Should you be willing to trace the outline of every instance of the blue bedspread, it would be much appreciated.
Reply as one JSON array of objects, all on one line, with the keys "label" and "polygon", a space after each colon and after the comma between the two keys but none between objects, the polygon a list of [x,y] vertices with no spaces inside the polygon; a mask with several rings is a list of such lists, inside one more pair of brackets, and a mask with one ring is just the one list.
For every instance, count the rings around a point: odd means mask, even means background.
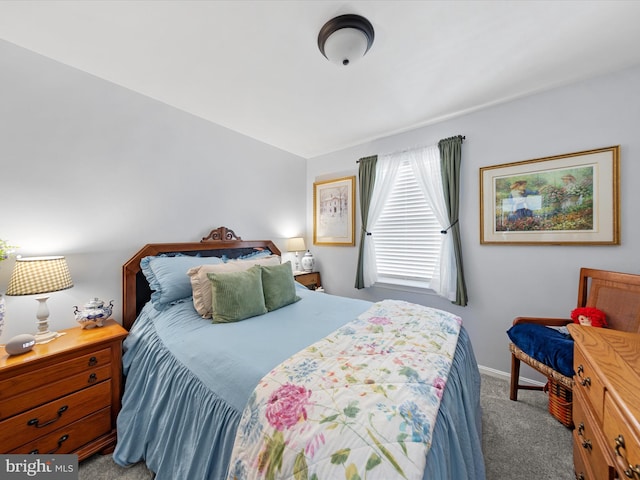
[{"label": "blue bedspread", "polygon": [[[245,404],[256,384],[269,370],[290,356],[350,321],[369,308],[369,302],[327,295],[300,288],[301,301],[261,316],[230,324],[213,324],[199,317],[189,302],[178,304],[163,312],[145,306],[125,342],[124,369],[126,380],[122,409],[118,418],[118,441],[113,459],[123,467],[143,460],[155,474],[157,480],[217,480],[225,477],[236,431]],[[480,377],[468,336],[462,328],[451,372],[435,428],[433,445],[429,453],[424,478],[440,480],[466,478],[485,479],[481,447],[481,420],[479,400]]]}]

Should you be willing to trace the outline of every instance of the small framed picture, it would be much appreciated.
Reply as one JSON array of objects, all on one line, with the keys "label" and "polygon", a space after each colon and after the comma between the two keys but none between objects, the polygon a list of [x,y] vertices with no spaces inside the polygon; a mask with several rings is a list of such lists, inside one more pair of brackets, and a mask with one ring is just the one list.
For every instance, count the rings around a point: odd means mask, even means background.
[{"label": "small framed picture", "polygon": [[563,245],[616,245],[620,244],[619,205],[619,146],[604,148],[480,168],[480,244]]},{"label": "small framed picture", "polygon": [[313,243],[316,245],[355,246],[355,176],[341,178],[314,183],[313,196],[314,219],[313,224]]}]

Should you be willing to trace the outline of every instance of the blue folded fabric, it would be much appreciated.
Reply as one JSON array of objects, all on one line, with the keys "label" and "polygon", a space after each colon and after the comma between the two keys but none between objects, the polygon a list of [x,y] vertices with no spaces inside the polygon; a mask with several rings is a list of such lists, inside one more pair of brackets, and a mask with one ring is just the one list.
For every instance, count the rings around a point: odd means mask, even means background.
[{"label": "blue folded fabric", "polygon": [[573,349],[574,343],[570,336],[555,329],[547,327],[542,325],[529,323],[521,323],[513,326],[506,332],[512,342],[528,355],[566,376],[571,377],[574,375],[573,364]]}]

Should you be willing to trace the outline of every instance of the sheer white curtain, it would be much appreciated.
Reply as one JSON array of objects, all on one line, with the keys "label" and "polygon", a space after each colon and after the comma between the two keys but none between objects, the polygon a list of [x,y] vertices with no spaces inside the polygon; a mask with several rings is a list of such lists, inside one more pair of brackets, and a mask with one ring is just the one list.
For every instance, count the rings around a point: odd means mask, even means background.
[{"label": "sheer white curtain", "polygon": [[[443,230],[448,227],[448,216],[442,181],[439,147],[434,145],[409,151],[405,153],[414,173],[416,180]],[[453,241],[451,234],[441,234],[441,246],[439,262],[435,266],[429,286],[438,294],[452,301],[456,301],[457,274]]]},{"label": "sheer white curtain", "polygon": [[[387,199],[393,187],[398,171],[400,162],[397,154],[389,154],[378,157],[376,168],[376,178],[374,188],[371,199],[367,221],[367,227],[369,232],[373,231]],[[366,289],[378,280],[377,267],[375,248],[375,236],[366,236],[364,251],[363,274],[364,285]]]}]

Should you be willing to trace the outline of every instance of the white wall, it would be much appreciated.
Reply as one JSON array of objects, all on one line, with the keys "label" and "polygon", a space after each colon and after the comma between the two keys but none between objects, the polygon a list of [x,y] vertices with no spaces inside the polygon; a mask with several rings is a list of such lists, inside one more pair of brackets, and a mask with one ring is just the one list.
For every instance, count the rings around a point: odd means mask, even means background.
[{"label": "white wall", "polygon": [[[73,305],[82,305],[95,296],[115,302],[117,316],[121,308],[121,267],[143,244],[173,241],[198,241],[213,228],[225,225],[245,239],[272,239],[284,251],[287,237],[304,234],[306,210],[304,205],[306,160],[185,113],[154,100],[0,40],[0,237],[20,246],[21,255],[66,254],[75,288],[50,295],[51,327],[55,330],[74,326]],[[35,332],[36,301],[31,297],[6,297],[7,308],[6,325],[0,344],[19,333]],[[0,262],[0,293],[6,289],[14,260]]]},{"label": "white wall", "polygon": [[[615,74],[568,86],[489,108],[448,121],[374,141],[310,160],[308,164],[307,182],[310,186],[318,179],[357,174],[356,160],[364,156],[401,150],[414,146],[435,144],[440,139],[459,134],[466,136],[462,155],[460,224],[463,243],[463,256],[470,304],[464,309],[427,293],[408,293],[380,288],[372,288],[359,291],[354,288],[357,247],[311,247],[328,293],[374,300],[386,298],[402,299],[449,310],[461,316],[471,336],[478,361],[483,366],[505,372],[510,370],[506,331],[516,315],[567,316],[576,305],[578,270],[582,266],[634,273],[640,273],[640,225],[636,206],[640,204],[640,191],[636,184],[640,178],[640,67]],[[604,147],[621,145],[621,246],[515,246],[479,245],[479,167],[488,166]],[[312,196],[308,193],[308,230],[312,231]],[[526,366],[521,373],[538,381],[542,378]]]},{"label": "white wall", "polygon": [[[640,273],[640,229],[635,208],[640,202],[640,192],[634,184],[640,177],[640,135],[640,68],[532,96],[427,127],[381,139],[304,162],[302,159],[0,40],[0,237],[19,245],[21,255],[65,254],[76,286],[49,299],[53,329],[75,326],[71,310],[94,296],[115,301],[117,316],[121,306],[121,265],[145,243],[197,240],[219,224],[232,228],[245,239],[269,238],[284,250],[285,238],[305,234],[328,293],[369,299],[398,298],[450,310],[463,317],[481,366],[509,371],[506,331],[515,315],[567,315],[576,304],[578,268],[582,266]],[[353,288],[357,258],[356,247],[321,247],[312,245],[312,181],[358,173],[355,161],[363,156],[436,143],[439,139],[458,134],[467,136],[463,148],[461,223],[464,260],[470,303],[465,309],[433,295],[376,288],[358,291]],[[602,147],[621,144],[621,246],[592,247],[544,246],[483,246],[479,244],[478,171],[480,167]],[[30,297],[7,297],[7,324],[0,343],[17,334],[34,330],[36,302]],[[0,291],[5,290],[14,260],[0,262]]]}]

